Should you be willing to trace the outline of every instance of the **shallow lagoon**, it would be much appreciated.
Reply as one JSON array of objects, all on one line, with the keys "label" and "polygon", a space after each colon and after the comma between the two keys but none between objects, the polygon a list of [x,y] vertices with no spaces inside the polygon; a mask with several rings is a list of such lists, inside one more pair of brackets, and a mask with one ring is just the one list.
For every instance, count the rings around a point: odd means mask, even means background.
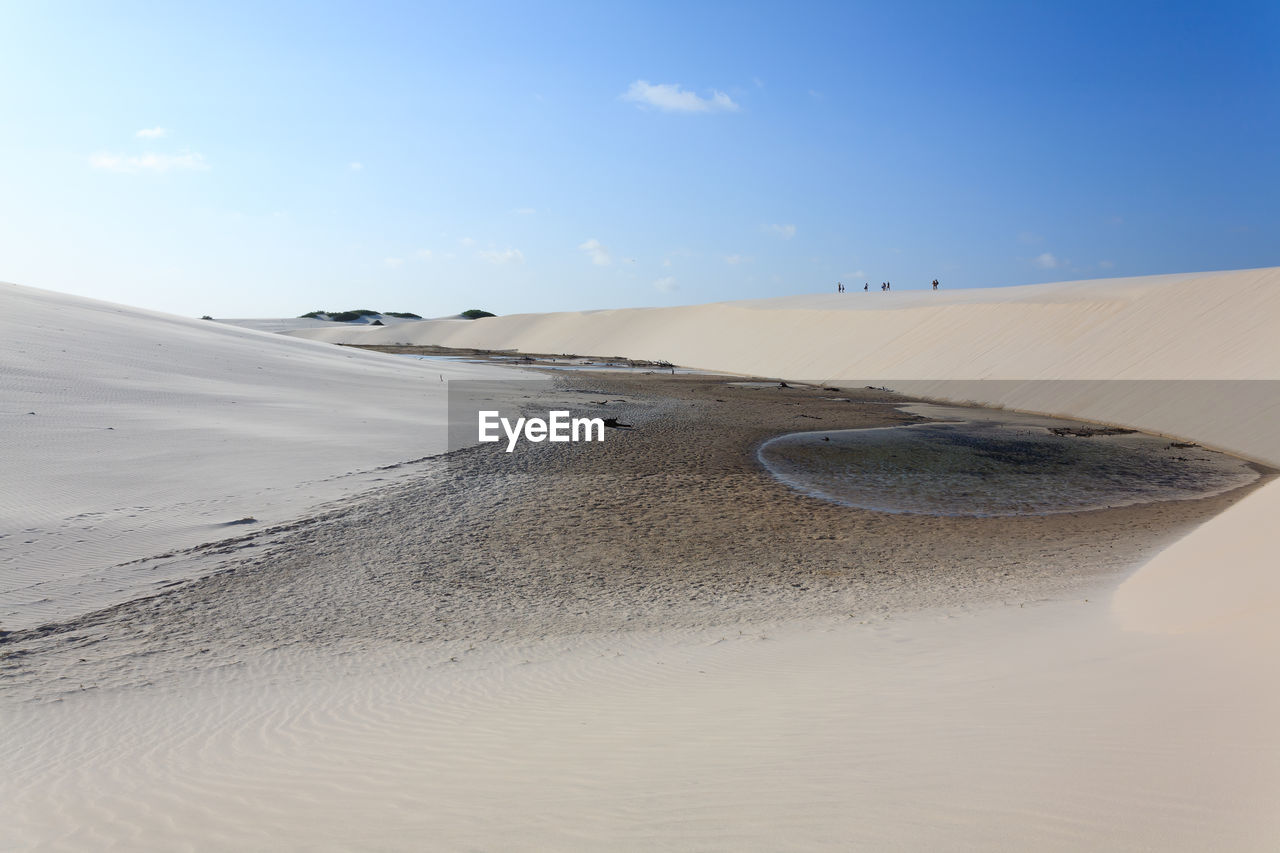
[{"label": "shallow lagoon", "polygon": [[922,406],[911,410],[947,420],[887,428],[790,433],[767,441],[758,450],[759,461],[773,476],[801,492],[832,502],[881,512],[974,517],[1036,515],[1086,511],[1158,501],[1203,498],[1247,485],[1261,476],[1256,467],[1243,460],[1195,446],[1177,446],[1168,439],[1140,433],[1080,435],[1054,434],[1053,429],[1085,427],[1078,422],[1001,412],[982,412],[952,407]]}]

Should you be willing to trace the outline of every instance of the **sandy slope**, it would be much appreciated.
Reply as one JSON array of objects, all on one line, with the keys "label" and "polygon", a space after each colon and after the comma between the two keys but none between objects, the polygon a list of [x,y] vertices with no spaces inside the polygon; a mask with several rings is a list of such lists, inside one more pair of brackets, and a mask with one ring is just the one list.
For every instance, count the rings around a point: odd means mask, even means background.
[{"label": "sandy slope", "polygon": [[[332,328],[339,324],[329,320],[304,317],[295,318],[215,318],[215,322],[238,327],[268,332],[283,332],[308,329],[325,329]],[[386,328],[411,321],[404,318],[376,315],[376,319]],[[371,325],[370,319],[340,324],[354,326]]]},{"label": "sandy slope", "polygon": [[[0,624],[11,630],[127,599],[172,576],[160,565],[122,567],[117,564],[228,537],[282,521],[397,474],[374,469],[443,451],[447,379],[509,375],[481,365],[431,364],[352,350],[5,284],[0,285],[0,334],[4,355],[0,376],[0,518]],[[232,524],[250,516],[257,524]]]},{"label": "sandy slope", "polygon": [[[863,624],[837,619],[742,626],[741,632],[618,633],[471,647],[449,642],[354,647],[339,657],[290,648],[195,671],[185,682],[131,690],[90,690],[59,702],[7,708],[0,790],[13,815],[0,826],[0,845],[21,849],[295,849],[1122,850],[1274,850],[1280,835],[1280,742],[1273,525],[1280,502],[1280,482],[1258,490],[1163,553],[1120,588],[1111,619],[1112,582],[1077,598],[970,612],[953,609]],[[415,323],[389,329],[303,331],[306,336],[658,358],[736,372],[853,383],[877,381],[924,393],[1126,423],[1215,444],[1272,464],[1280,463],[1273,380],[1280,379],[1280,271],[1262,270],[960,293],[847,294],[710,306]],[[155,409],[141,391],[174,382],[159,374],[126,394],[142,413]],[[245,365],[228,379],[238,401],[254,388]],[[269,354],[276,346],[256,335],[251,352]],[[80,466],[90,450],[73,444]]]},{"label": "sandy slope", "polygon": [[1256,736],[1272,726],[1280,707],[1253,695],[1256,661],[1233,652],[1111,630],[1103,609],[1078,601],[969,614],[950,612],[868,624],[820,622],[754,626],[754,630],[615,634],[469,650],[467,646],[396,646],[320,660],[290,649],[237,667],[210,670],[183,685],[110,692],[5,712],[14,741],[1,762],[8,813],[0,838],[20,850],[386,850],[1061,851],[1274,851],[1277,767],[1259,752],[1275,745]]},{"label": "sandy slope", "polygon": [[510,316],[470,321],[420,321],[386,328],[350,327],[296,331],[297,336],[344,343],[411,343],[663,359],[688,366],[807,380],[836,379],[1035,379],[1280,379],[1280,349],[1274,345],[1274,323],[1280,312],[1280,270],[1273,269],[1106,280],[965,291],[833,294],[679,307]]}]

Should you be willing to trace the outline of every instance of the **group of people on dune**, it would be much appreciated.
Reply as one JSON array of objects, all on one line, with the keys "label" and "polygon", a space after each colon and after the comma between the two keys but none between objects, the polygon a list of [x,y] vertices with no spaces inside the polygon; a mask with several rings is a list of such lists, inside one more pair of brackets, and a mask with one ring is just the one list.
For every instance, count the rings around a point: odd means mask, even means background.
[{"label": "group of people on dune", "polygon": [[[891,291],[891,283],[887,281],[881,283],[880,287],[881,291]],[[848,291],[842,282],[837,282],[837,293],[843,293]],[[939,290],[939,281],[935,278],[932,282],[932,290]],[[869,292],[869,283],[864,283],[864,292]]]}]

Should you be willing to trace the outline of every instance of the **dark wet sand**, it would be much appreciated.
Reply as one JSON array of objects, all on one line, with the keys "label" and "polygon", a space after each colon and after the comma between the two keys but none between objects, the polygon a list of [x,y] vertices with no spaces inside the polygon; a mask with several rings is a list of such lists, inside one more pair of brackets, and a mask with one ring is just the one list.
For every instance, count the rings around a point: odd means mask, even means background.
[{"label": "dark wet sand", "polygon": [[750,624],[833,614],[867,617],[929,607],[962,608],[1083,595],[1120,576],[1158,548],[1243,497],[1254,486],[1210,498],[1041,517],[955,518],[884,514],[841,506],[799,494],[771,478],[757,463],[755,449],[766,439],[789,431],[893,425],[919,420],[892,407],[904,399],[881,391],[735,386],[725,377],[572,373],[555,377],[561,386],[583,389],[583,413],[617,418],[635,429],[610,431],[604,444],[532,445],[513,455],[489,444],[428,462],[417,478],[371,493],[338,510],[252,537],[243,558],[230,550],[212,575],[69,622],[11,634],[0,645],[0,684],[21,698],[50,698],[74,689],[151,683],[183,670],[233,664],[262,651],[297,645],[342,651],[389,643],[445,641],[485,642],[635,629]]}]

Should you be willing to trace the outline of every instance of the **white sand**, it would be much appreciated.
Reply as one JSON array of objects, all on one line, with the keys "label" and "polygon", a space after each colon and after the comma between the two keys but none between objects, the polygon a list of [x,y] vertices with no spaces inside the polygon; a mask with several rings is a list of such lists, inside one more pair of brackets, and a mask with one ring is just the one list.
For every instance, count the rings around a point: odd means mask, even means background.
[{"label": "white sand", "polygon": [[[444,451],[447,379],[509,377],[511,372],[481,365],[424,362],[335,347],[0,283],[0,337],[4,350],[0,397],[0,442],[6,462],[0,468],[0,627],[26,627],[132,598],[173,577],[161,561],[129,567],[118,564],[237,535],[296,518],[323,504],[407,472],[375,469]],[[226,526],[250,516],[258,523]]]},{"label": "white sand", "polygon": [[290,318],[214,318],[215,322],[243,328],[275,333],[298,330],[313,329],[328,329],[348,327],[357,327],[367,325],[374,329],[372,322],[375,318],[386,328],[413,321],[403,318],[392,317],[380,314],[362,320],[343,323],[322,319],[304,317]]},{"label": "white sand", "polygon": [[298,336],[334,342],[380,344],[407,343],[660,359],[687,366],[797,379],[970,380],[1260,379],[1280,377],[1280,348],[1274,344],[1275,319],[1280,310],[1280,272],[1274,269],[1120,279],[963,291],[833,294],[681,307],[506,316],[475,321],[429,320],[388,327],[343,327],[296,331]]},{"label": "white sand", "polygon": [[[1112,606],[1106,588],[1081,599],[969,613],[931,613],[875,625],[836,621],[756,627],[742,635],[621,635],[473,652],[448,646],[358,650],[336,661],[288,652],[148,690],[100,692],[8,712],[0,794],[11,804],[0,844],[19,849],[348,849],[1071,850],[1274,850],[1280,837],[1280,703],[1274,531],[1280,482],[1263,488],[1163,553],[1122,586]],[[1137,426],[1214,444],[1277,466],[1280,449],[1273,381],[1280,376],[1280,269],[961,293],[846,294],[730,305],[414,323],[388,329],[304,331],[307,336],[668,359],[685,365],[797,379],[871,382]],[[1218,408],[1183,387],[1214,389],[1224,380],[1253,380],[1252,386],[1225,386]],[[1203,379],[1207,386],[1119,383],[1115,380]],[[145,410],[144,384],[126,395]]]},{"label": "white sand", "polygon": [[1277,768],[1256,733],[1272,728],[1280,705],[1257,689],[1258,660],[1239,651],[1120,632],[1108,624],[1105,604],[1077,601],[973,614],[935,614],[869,625],[818,623],[758,627],[755,632],[608,636],[467,653],[464,648],[390,649],[322,661],[290,652],[155,691],[111,692],[7,713],[14,740],[4,767],[11,820],[0,831],[16,849],[400,850],[1252,850],[1275,849]]}]

